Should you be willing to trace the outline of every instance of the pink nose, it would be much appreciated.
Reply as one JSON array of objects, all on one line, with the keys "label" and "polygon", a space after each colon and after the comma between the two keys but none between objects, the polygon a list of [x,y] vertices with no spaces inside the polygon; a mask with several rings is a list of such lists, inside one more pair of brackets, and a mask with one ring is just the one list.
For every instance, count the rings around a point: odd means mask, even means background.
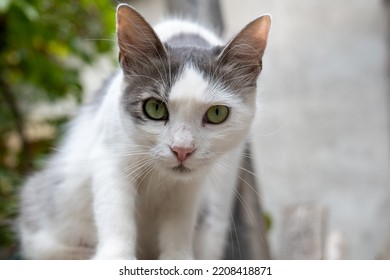
[{"label": "pink nose", "polygon": [[195,150],[194,148],[182,147],[171,147],[172,152],[173,152],[179,161],[182,162],[186,160],[194,151]]}]

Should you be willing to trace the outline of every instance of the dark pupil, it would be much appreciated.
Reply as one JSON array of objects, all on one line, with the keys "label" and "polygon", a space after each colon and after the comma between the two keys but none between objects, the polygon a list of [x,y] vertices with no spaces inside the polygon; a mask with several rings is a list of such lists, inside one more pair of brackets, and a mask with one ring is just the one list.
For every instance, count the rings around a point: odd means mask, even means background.
[{"label": "dark pupil", "polygon": [[156,103],[155,107],[155,111],[158,111],[159,107],[159,103]]},{"label": "dark pupil", "polygon": [[215,111],[216,115],[218,116],[219,115],[219,111],[218,106]]}]

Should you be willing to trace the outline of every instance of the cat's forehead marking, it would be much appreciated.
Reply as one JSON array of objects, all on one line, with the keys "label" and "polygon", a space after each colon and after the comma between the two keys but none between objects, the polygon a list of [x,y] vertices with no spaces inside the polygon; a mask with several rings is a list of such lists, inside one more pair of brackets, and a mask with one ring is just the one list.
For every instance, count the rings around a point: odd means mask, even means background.
[{"label": "cat's forehead marking", "polygon": [[169,100],[172,102],[185,100],[189,100],[201,102],[206,102],[208,83],[204,78],[200,72],[190,65],[185,67],[181,74],[177,79],[176,83],[172,87],[169,96]]}]

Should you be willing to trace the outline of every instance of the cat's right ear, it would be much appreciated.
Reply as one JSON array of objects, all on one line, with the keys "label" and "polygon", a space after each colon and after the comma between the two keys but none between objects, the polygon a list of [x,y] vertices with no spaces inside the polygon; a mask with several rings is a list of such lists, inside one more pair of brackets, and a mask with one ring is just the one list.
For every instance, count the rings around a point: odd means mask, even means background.
[{"label": "cat's right ear", "polygon": [[160,59],[166,55],[165,48],[153,29],[140,14],[127,4],[120,4],[117,8],[117,34],[119,50],[119,62],[124,72],[128,74],[131,73],[135,73],[140,69],[153,63],[153,59]]},{"label": "cat's right ear", "polygon": [[[227,45],[223,50],[219,57],[219,65],[227,67],[231,73],[238,77],[241,77],[240,82],[246,82],[250,85],[255,83],[256,79],[262,68],[262,58],[266,48],[271,22],[271,15],[263,15],[250,23],[235,36]],[[228,75],[225,76],[229,79]]]}]

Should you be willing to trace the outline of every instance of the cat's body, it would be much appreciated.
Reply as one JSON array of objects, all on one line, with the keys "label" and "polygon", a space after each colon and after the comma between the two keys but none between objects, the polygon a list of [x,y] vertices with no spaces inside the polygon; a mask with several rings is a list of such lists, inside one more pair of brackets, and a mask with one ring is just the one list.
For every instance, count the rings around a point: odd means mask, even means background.
[{"label": "cat's body", "polygon": [[19,225],[23,257],[35,259],[52,259],[87,258],[103,259],[134,258],[187,259],[194,258],[211,259],[222,258],[242,152],[256,111],[256,80],[261,68],[261,58],[265,47],[269,26],[269,17],[263,17],[253,22],[223,49],[221,41],[210,32],[196,25],[180,21],[168,21],[156,27],[155,33],[140,15],[129,7],[123,4],[118,7],[118,37],[122,70],[109,81],[96,101],[83,107],[73,122],[58,152],[52,156],[45,169],[29,178],[22,190]]}]

